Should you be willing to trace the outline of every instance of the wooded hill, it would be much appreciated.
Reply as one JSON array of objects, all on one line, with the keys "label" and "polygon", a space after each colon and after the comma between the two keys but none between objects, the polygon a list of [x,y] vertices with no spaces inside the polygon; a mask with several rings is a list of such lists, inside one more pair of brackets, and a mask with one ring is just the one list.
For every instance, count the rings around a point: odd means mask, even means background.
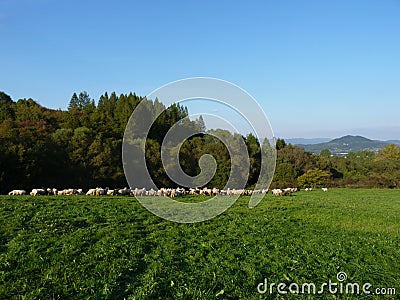
[{"label": "wooded hill", "polygon": [[313,144],[300,144],[298,145],[304,147],[306,151],[319,154],[322,150],[327,149],[334,155],[339,155],[344,156],[351,152],[368,151],[377,152],[389,144],[396,144],[400,141],[389,141],[387,142],[383,141],[373,140],[360,136],[347,135],[342,137],[334,139],[330,141],[321,143]]}]

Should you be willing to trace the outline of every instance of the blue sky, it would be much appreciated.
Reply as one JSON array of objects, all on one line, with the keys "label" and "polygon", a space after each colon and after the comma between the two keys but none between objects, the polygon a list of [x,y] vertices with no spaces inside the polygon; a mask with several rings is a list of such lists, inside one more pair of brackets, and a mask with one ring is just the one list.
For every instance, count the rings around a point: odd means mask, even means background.
[{"label": "blue sky", "polygon": [[72,0],[0,0],[0,35],[2,43],[0,50],[0,88],[15,100],[31,97],[46,107],[66,109],[72,93],[85,90],[96,100],[105,92],[129,93],[133,91],[142,96],[169,82],[188,77],[202,76],[219,78],[232,82],[249,92],[265,110],[276,136],[285,137],[337,137],[347,134],[358,134],[377,139],[400,139],[400,0],[296,1],[116,1]]}]

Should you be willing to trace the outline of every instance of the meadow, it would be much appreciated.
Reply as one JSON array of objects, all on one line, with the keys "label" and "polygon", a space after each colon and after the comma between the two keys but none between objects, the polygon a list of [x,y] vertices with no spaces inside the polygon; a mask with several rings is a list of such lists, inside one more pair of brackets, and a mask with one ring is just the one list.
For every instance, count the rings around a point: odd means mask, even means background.
[{"label": "meadow", "polygon": [[[299,192],[291,196],[276,198],[269,193],[254,210],[247,207],[249,197],[242,197],[222,215],[206,222],[191,224],[179,224],[161,219],[151,214],[132,197],[50,196],[0,196],[0,299],[315,299],[398,299],[400,294],[400,190],[356,189],[331,189],[325,193],[321,191]],[[295,294],[258,293],[257,287],[266,277],[269,283],[314,283],[318,286],[329,281],[339,283],[336,277],[339,272],[347,273],[346,282],[371,283],[371,293],[377,288],[396,288],[396,295],[368,295],[332,294],[327,291],[319,295]],[[188,196],[184,201],[194,201]]]}]

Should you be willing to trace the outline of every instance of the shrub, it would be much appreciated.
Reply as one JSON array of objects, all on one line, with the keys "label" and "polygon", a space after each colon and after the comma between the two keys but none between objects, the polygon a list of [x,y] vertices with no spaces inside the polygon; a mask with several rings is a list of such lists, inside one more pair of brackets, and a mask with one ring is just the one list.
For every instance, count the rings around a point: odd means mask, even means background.
[{"label": "shrub", "polygon": [[330,173],[327,172],[319,169],[311,169],[313,170],[309,170],[298,178],[298,182],[299,186],[304,188],[307,187],[317,188],[320,187],[324,187],[328,186],[329,181],[330,177]]}]

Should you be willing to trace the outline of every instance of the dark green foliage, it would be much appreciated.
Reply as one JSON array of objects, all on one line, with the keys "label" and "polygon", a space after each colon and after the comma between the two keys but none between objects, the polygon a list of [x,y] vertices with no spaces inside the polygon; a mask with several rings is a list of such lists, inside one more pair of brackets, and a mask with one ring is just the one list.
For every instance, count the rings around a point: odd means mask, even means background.
[{"label": "dark green foliage", "polygon": [[309,170],[298,178],[298,183],[300,187],[304,188],[309,187],[316,188],[327,187],[329,183],[330,175],[328,172],[318,169],[312,169],[314,170]]},{"label": "dark green foliage", "polygon": [[[72,95],[67,111],[57,111],[44,108],[31,99],[21,99],[14,103],[4,92],[0,94],[0,194],[15,188],[31,189],[32,187],[53,186],[61,187],[74,186],[85,188],[95,185],[118,186],[126,186],[121,159],[121,152],[122,138],[126,124],[131,114],[140,101],[145,100],[133,94],[117,96],[114,92],[109,97],[107,93],[101,96],[97,108],[94,102],[86,92]],[[165,111],[162,124],[156,124],[154,136],[162,141],[162,133],[166,132],[174,122],[187,116],[187,109],[178,105],[174,105]],[[153,109],[164,110],[164,106],[157,101],[146,101],[150,113]],[[156,175],[160,173],[159,168],[151,171]],[[151,152],[148,157],[152,157],[156,154]],[[154,151],[159,148],[152,148]]]},{"label": "dark green foliage", "polygon": [[[257,285],[267,277],[270,283],[298,283],[313,282],[317,285],[330,281],[337,283],[336,274],[344,271],[348,277],[347,282],[370,283],[374,287],[394,287],[399,290],[400,247],[399,230],[400,199],[397,190],[330,189],[326,194],[321,191],[299,192],[290,197],[276,198],[269,193],[256,208],[249,210],[247,206],[250,197],[242,197],[225,213],[210,221],[193,224],[178,224],[160,219],[150,213],[131,197],[60,196],[56,197],[0,196],[0,299],[264,299],[314,299],[317,295],[299,295],[257,294]],[[326,291],[318,299],[375,299],[381,298],[347,295],[332,295]],[[389,299],[398,299],[392,295]]]},{"label": "dark green foliage", "polygon": [[88,94],[86,93],[88,92],[82,92],[79,94],[78,103],[78,109],[84,109],[90,106],[92,102],[92,100]]},{"label": "dark green foliage", "polygon": [[0,106],[7,104],[12,104],[13,102],[11,97],[5,93],[1,91],[0,92]]},{"label": "dark green foliage", "polygon": [[206,130],[206,126],[202,116],[200,114],[200,116],[197,121],[198,125],[199,125],[199,129],[201,132],[205,132]]},{"label": "dark green foliage", "polygon": [[77,94],[75,93],[74,92],[69,103],[68,109],[70,110],[74,109],[78,109],[79,107],[79,103],[78,105],[79,100]]},{"label": "dark green foliage", "polygon": [[282,148],[286,147],[286,143],[284,139],[282,139],[278,138],[276,142],[276,149],[279,150],[284,149]]},{"label": "dark green foliage", "polygon": [[329,149],[325,149],[321,151],[320,154],[322,157],[330,157],[331,155],[331,151]]},{"label": "dark green foliage", "polygon": [[259,176],[261,165],[261,149],[260,144],[256,137],[252,134],[251,133],[246,136],[246,137],[245,141],[247,146],[248,153],[250,158],[250,166],[248,184],[250,186],[256,184]]},{"label": "dark green foliage", "polygon": [[15,120],[14,102],[12,100],[10,96],[3,92],[0,92],[0,122],[7,120]]},{"label": "dark green foliage", "polygon": [[[274,181],[277,182],[283,181],[285,183],[288,181],[293,180],[297,178],[297,173],[294,165],[290,163],[286,162],[282,162],[284,163],[278,163],[276,167],[274,177]],[[283,185],[279,185],[280,188]]]}]

